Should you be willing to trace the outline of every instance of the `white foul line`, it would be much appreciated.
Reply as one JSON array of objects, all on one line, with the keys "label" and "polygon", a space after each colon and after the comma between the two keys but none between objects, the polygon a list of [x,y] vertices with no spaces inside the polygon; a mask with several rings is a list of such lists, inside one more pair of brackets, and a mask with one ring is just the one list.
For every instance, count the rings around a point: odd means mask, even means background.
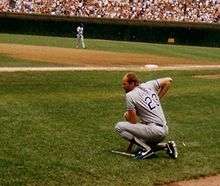
[{"label": "white foul line", "polygon": [[17,72],[36,71],[80,71],[149,71],[168,70],[201,70],[216,69],[220,68],[220,65],[177,65],[175,66],[160,66],[156,68],[147,68],[143,66],[139,66],[121,67],[77,67],[0,67],[0,72]]}]

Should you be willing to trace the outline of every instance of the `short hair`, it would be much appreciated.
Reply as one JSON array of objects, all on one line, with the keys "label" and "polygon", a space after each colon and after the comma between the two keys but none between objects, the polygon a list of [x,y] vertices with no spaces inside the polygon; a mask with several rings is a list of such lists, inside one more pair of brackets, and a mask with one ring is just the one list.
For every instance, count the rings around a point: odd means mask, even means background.
[{"label": "short hair", "polygon": [[132,72],[130,72],[125,75],[127,77],[127,81],[129,84],[133,82],[134,82],[135,86],[138,86],[140,82],[136,74]]}]

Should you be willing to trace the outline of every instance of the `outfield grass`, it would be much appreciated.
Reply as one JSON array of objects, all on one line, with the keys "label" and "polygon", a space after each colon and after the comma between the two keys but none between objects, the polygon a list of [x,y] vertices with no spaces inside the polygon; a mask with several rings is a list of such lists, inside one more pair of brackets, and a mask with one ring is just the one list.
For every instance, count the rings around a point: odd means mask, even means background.
[{"label": "outfield grass", "polygon": [[171,76],[174,80],[174,84],[167,96],[162,102],[170,128],[170,132],[168,139],[176,140],[179,151],[179,158],[175,160],[169,159],[165,153],[159,153],[157,158],[141,161],[112,154],[110,150],[125,149],[128,144],[114,132],[114,126],[116,122],[122,120],[122,114],[125,108],[123,94],[120,83],[123,72],[46,72],[0,73],[0,110],[1,114],[0,121],[0,185],[122,185],[151,185],[171,181],[194,178],[203,175],[219,173],[220,167],[219,115],[220,111],[220,91],[219,87],[220,79],[197,79],[192,76],[199,74],[220,74],[220,70],[212,71],[174,71],[138,73],[142,80],[144,80],[166,76]]},{"label": "outfield grass", "polygon": [[[146,54],[150,54],[164,56],[180,58],[196,60],[201,61],[206,60],[216,61],[216,63],[220,63],[220,48],[203,47],[187,46],[170,45],[162,44],[156,44],[136,42],[129,42],[109,41],[103,40],[87,39],[85,40],[87,49],[92,50],[100,50],[105,51],[122,52],[135,53]],[[32,45],[52,46],[56,47],[75,48],[75,39],[73,38],[56,37],[40,36],[24,35],[6,34],[0,33],[0,43],[12,43]]]}]

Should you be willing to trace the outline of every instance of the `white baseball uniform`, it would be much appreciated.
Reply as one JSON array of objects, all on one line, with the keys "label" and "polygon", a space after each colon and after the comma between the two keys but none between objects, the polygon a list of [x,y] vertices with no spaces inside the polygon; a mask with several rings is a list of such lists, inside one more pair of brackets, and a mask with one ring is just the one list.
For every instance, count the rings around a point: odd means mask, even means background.
[{"label": "white baseball uniform", "polygon": [[82,48],[85,48],[84,38],[83,33],[83,27],[79,26],[78,26],[76,30],[77,30],[77,37],[76,46],[78,49],[80,45]]}]

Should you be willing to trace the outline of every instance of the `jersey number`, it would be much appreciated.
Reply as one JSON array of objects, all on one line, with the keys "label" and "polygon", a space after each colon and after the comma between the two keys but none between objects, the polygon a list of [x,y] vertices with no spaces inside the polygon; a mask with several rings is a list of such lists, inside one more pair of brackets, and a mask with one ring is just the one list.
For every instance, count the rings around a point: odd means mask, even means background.
[{"label": "jersey number", "polygon": [[147,104],[150,109],[151,110],[155,109],[157,105],[158,107],[159,105],[159,101],[156,95],[157,94],[152,94],[151,97],[146,97],[145,100]]}]

